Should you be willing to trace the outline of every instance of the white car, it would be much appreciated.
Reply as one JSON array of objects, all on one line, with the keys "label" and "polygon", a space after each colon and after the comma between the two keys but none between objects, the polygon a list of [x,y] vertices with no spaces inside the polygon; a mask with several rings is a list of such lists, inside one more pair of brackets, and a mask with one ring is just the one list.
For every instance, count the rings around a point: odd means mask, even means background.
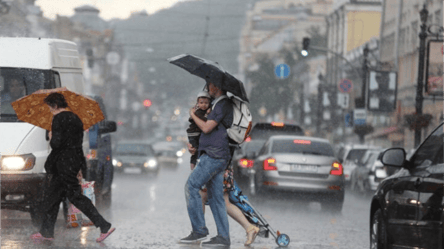
[{"label": "white car", "polygon": [[378,150],[382,148],[373,146],[365,145],[356,145],[352,144],[354,145],[346,145],[339,150],[338,153],[338,158],[342,164],[343,165],[345,178],[346,183],[350,183],[351,174],[356,167],[358,163],[358,161],[362,159],[362,158],[365,154],[367,150]]}]

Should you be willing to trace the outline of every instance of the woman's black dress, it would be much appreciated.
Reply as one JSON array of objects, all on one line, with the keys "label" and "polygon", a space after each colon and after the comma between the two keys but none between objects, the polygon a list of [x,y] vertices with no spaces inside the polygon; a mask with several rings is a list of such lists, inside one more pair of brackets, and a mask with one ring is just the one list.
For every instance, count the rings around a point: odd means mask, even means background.
[{"label": "woman's black dress", "polygon": [[86,171],[86,162],[82,148],[83,138],[83,124],[77,115],[69,111],[65,111],[54,116],[52,124],[52,137],[50,144],[52,150],[45,163],[45,169],[48,175],[47,179],[48,181],[44,187],[43,217],[43,221],[40,233],[45,237],[50,238],[54,238],[54,227],[61,202],[65,196],[72,203],[94,223],[96,227],[100,227],[102,232],[107,232],[111,225],[99,213],[89,198],[85,197],[82,193],[82,189],[76,176],[81,169],[84,174]]}]

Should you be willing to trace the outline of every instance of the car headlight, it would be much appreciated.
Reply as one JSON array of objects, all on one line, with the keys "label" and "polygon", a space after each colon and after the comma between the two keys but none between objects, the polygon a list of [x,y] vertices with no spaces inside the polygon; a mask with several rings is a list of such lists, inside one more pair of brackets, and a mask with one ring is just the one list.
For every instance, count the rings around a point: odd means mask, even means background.
[{"label": "car headlight", "polygon": [[122,165],[122,163],[116,159],[113,159],[112,162],[113,166],[121,167]]},{"label": "car headlight", "polygon": [[183,153],[182,150],[180,150],[176,152],[177,157],[182,157]]},{"label": "car headlight", "polygon": [[157,166],[157,160],[153,159],[149,159],[148,161],[144,163],[144,167],[148,167],[153,168]]},{"label": "car headlight", "polygon": [[33,154],[25,154],[23,155],[7,156],[3,156],[0,162],[0,167],[2,171],[19,171],[30,170],[34,167],[36,158]]}]

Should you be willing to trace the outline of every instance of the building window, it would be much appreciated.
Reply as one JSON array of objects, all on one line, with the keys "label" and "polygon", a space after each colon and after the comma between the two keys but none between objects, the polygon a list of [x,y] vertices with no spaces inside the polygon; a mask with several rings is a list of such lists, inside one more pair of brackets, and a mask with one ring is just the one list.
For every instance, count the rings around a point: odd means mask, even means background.
[{"label": "building window", "polygon": [[412,21],[411,28],[412,32],[411,33],[411,48],[414,52],[416,50],[418,41],[418,34],[419,36],[418,27],[418,21],[414,21],[413,23]]}]

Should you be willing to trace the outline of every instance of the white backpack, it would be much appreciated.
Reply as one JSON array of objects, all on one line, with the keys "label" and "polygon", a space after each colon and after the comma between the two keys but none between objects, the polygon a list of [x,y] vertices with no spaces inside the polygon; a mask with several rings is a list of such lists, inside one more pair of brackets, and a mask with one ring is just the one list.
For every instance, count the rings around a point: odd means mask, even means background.
[{"label": "white backpack", "polygon": [[212,110],[215,106],[221,99],[227,98],[231,101],[233,108],[233,122],[231,127],[227,127],[227,132],[230,139],[234,142],[240,144],[245,141],[249,134],[251,130],[252,124],[252,116],[249,109],[247,103],[238,97],[234,95],[230,97],[224,95],[216,101],[213,105]]}]

